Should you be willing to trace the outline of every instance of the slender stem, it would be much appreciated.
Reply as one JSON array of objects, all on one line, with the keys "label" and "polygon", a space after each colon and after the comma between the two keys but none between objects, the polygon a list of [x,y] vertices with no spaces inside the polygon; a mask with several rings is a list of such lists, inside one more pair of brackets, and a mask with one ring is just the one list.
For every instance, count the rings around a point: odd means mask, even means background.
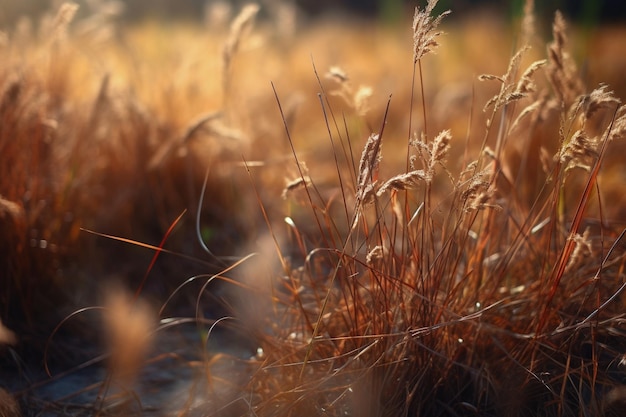
[{"label": "slender stem", "polygon": [[418,61],[419,69],[420,83],[422,103],[423,116],[424,130],[423,128],[424,133],[425,143],[428,144],[428,136],[427,121],[426,112],[425,97],[425,93],[423,81],[423,76],[421,63],[421,59],[419,60]]},{"label": "slender stem", "polygon": [[[409,118],[407,143],[406,160],[406,172],[409,172],[410,164],[410,153],[412,129],[413,109],[415,85],[416,63],[414,60],[410,95]],[[407,220],[402,229],[401,246],[401,253],[403,254],[402,261],[403,265],[402,269],[404,269],[409,257],[403,256],[408,248],[406,237],[410,235],[407,230],[409,222],[411,218],[411,212],[409,204],[409,195],[408,190],[404,190],[404,215]]]},{"label": "slender stem", "polygon": [[412,130],[413,108],[414,100],[415,82],[416,66],[416,62],[414,62],[411,86],[409,113],[408,135],[407,142],[406,167],[406,172],[409,172],[410,152],[411,140]]}]

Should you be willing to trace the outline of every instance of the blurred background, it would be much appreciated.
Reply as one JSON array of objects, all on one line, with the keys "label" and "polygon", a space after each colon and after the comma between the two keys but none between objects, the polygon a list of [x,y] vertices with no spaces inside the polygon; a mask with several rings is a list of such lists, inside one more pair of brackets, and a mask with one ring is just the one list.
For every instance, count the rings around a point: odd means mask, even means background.
[{"label": "blurred background", "polygon": [[[260,185],[264,207],[282,226],[287,203],[279,197],[287,177],[298,178],[292,159],[269,81],[275,81],[299,154],[314,162],[311,174],[334,200],[336,191],[332,144],[327,140],[311,58],[322,72],[339,64],[355,84],[327,80],[334,109],[347,109],[346,129],[353,138],[364,139],[380,125],[390,93],[394,96],[385,133],[389,138],[406,139],[407,125],[420,132],[419,119],[406,109],[412,98],[413,42],[410,23],[415,7],[425,8],[426,0],[260,0],[259,31],[243,34],[240,50],[225,54],[229,24],[248,0],[0,0],[0,98],[6,95],[0,120],[0,320],[21,337],[24,357],[38,364],[48,338],[60,321],[80,307],[99,305],[99,284],[118,280],[136,290],[151,271],[144,293],[163,301],[190,277],[222,270],[225,264],[208,257],[197,241],[198,229],[205,244],[229,262],[236,256],[253,252],[248,243],[262,240],[266,227],[248,176],[241,164],[241,155],[258,164],[252,176]],[[449,9],[437,58],[423,63],[427,81],[424,93],[431,132],[451,128],[454,137],[464,138],[475,103],[485,103],[498,91],[496,82],[474,90],[478,74],[503,74],[506,70],[525,0],[440,0],[434,15]],[[621,97],[626,97],[626,0],[537,0],[535,6],[541,40],[528,59],[541,59],[552,36],[549,29],[556,9],[562,9],[572,33],[572,51],[589,92],[603,81]],[[82,341],[74,342],[74,334],[101,337],[89,316],[74,324],[64,323],[62,336],[81,348],[69,348],[57,342],[59,370],[76,363],[79,350],[87,361],[92,356]],[[162,256],[152,265],[152,251],[81,232],[81,228],[157,245],[167,235],[167,246],[193,260]],[[607,196],[615,211],[623,210],[623,152],[614,152],[605,160],[615,171]],[[177,300],[168,303],[192,318],[200,289],[186,286]],[[406,164],[406,145],[386,154],[381,178],[388,178]],[[288,201],[290,214],[304,236],[317,236],[307,211]],[[210,317],[223,316],[220,288],[203,313]],[[206,187],[211,202],[198,206],[206,167],[211,166],[211,180]],[[16,230],[13,240],[2,223],[3,203]],[[171,237],[167,233],[174,219],[187,209],[191,212]],[[76,16],[56,12],[68,1],[80,5]],[[471,143],[483,141],[481,109],[476,124]],[[358,97],[371,104],[370,112],[357,108]],[[196,228],[194,210],[199,211],[203,223]],[[532,138],[556,138],[547,132]],[[63,23],[64,19],[72,22],[66,34]],[[465,156],[459,145],[456,160]],[[81,390],[86,384],[62,390]]]},{"label": "blurred background", "polygon": [[[115,1],[91,0],[75,0],[75,2],[89,7],[81,7],[83,13],[91,7],[101,7],[105,5],[111,9],[124,10],[123,17],[126,21],[141,20],[151,18],[202,20],[206,9],[212,4],[221,3],[237,8],[250,1],[238,0],[137,0]],[[355,16],[376,17],[390,21],[399,19],[411,12],[416,5],[423,6],[427,1],[403,0],[260,0],[259,2],[270,8],[275,7],[281,3],[295,3],[302,17],[307,18],[332,13],[350,14]],[[622,0],[548,0],[535,2],[538,14],[550,20],[554,10],[561,9],[569,20],[584,24],[593,24],[613,22],[622,23],[626,21],[626,2]],[[457,18],[461,17],[465,12],[479,8],[488,9],[507,17],[514,17],[520,14],[524,1],[520,0],[499,1],[495,0],[440,0],[438,9],[452,9]],[[26,15],[34,17],[59,5],[60,0],[0,0],[0,27],[9,27],[15,23],[20,16]]]}]

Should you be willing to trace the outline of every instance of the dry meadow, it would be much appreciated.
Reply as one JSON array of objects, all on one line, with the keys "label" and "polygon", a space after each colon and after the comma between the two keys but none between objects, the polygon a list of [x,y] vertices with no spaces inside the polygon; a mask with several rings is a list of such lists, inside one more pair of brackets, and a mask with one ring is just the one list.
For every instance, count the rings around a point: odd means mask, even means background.
[{"label": "dry meadow", "polygon": [[561,15],[535,16],[531,0],[514,20],[483,12],[460,17],[441,9],[431,0],[394,23],[337,16],[305,22],[290,5],[266,10],[252,4],[236,10],[208,9],[203,24],[147,20],[128,25],[119,24],[116,2],[92,2],[92,11],[65,2],[39,20],[22,18],[0,35],[0,388],[0,415],[19,416],[13,397],[25,416],[65,415],[288,416],[621,416],[626,403],[626,243],[625,143],[626,139],[626,71],[625,28],[617,26],[577,27]]}]

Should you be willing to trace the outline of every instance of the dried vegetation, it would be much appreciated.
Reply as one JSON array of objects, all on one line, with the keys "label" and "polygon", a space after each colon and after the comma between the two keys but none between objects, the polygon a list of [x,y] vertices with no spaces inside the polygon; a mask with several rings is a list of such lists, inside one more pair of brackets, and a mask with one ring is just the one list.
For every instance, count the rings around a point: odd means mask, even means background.
[{"label": "dried vegetation", "polygon": [[[195,364],[200,388],[173,412],[177,415],[338,416],[619,416],[625,399],[624,250],[623,161],[612,156],[623,152],[626,138],[626,109],[607,84],[587,86],[569,49],[566,21],[557,11],[546,52],[537,48],[532,1],[526,1],[520,45],[502,75],[484,74],[475,81],[447,71],[456,61],[444,49],[463,48],[453,33],[441,36],[448,12],[433,14],[438,1],[429,0],[425,8],[415,8],[412,42],[404,51],[388,43],[365,52],[349,44],[344,61],[357,68],[355,76],[329,61],[327,78],[319,77],[320,53],[342,50],[312,28],[291,44],[265,28],[251,30],[258,7],[246,6],[224,38],[206,28],[204,42],[189,43],[189,57],[165,50],[154,52],[166,69],[152,72],[149,43],[160,33],[148,25],[141,30],[107,30],[115,43],[102,34],[72,39],[70,22],[77,8],[65,3],[37,36],[24,24],[3,37],[0,73],[0,209],[2,273],[0,342],[13,344],[50,310],[52,294],[85,294],[99,286],[85,276],[85,270],[108,278],[112,268],[92,266],[124,251],[100,246],[103,239],[80,228],[116,236],[115,244],[136,243],[122,248],[149,250],[152,261],[139,266],[143,279],[134,278],[129,258],[113,267],[126,271],[125,284],[134,287],[135,297],[113,292],[102,310],[109,370],[92,411],[124,415],[143,412],[133,388],[154,336],[179,323],[195,322],[204,347],[223,330],[239,333],[257,351],[245,359],[232,352],[206,353]],[[154,272],[170,254],[166,247],[197,259],[207,275],[185,276],[184,269]],[[175,299],[199,281],[202,286],[193,297],[195,316],[187,320],[168,315]],[[159,279],[168,297],[156,315],[138,299]],[[495,45],[482,45],[484,55],[506,67],[506,54]],[[145,62],[126,62],[123,49],[144,52]],[[50,336],[50,342],[80,310],[66,317]],[[110,407],[111,398],[126,397],[125,407]],[[314,64],[301,67],[312,47]],[[378,82],[373,87],[351,83],[363,79]]]}]

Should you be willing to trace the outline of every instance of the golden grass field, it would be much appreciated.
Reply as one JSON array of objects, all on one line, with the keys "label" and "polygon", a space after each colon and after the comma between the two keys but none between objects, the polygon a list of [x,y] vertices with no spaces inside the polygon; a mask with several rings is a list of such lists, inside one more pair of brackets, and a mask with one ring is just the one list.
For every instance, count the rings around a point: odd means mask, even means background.
[{"label": "golden grass field", "polygon": [[[601,25],[583,30],[568,24],[561,15],[534,17],[532,1],[526,1],[523,18],[516,22],[483,12],[464,17],[435,11],[432,0],[416,9],[414,19],[391,23],[336,17],[298,24],[291,8],[274,10],[257,19],[258,8],[249,5],[230,18],[208,13],[206,25],[148,20],[128,26],[116,24],[114,13],[77,13],[76,5],[66,2],[37,22],[25,18],[0,34],[0,353],[4,376],[0,383],[0,415],[18,416],[13,397],[25,416],[65,411],[68,415],[289,416],[621,416],[626,406],[625,249],[626,109],[619,99],[626,96],[626,27]],[[191,370],[187,399],[166,410],[149,410],[138,386],[165,362],[174,357],[178,367]],[[94,400],[78,407],[70,400],[41,400],[35,388],[70,376],[93,362],[103,376],[92,386],[75,389],[94,392]],[[193,324],[196,343],[157,355],[154,351],[172,328]],[[247,353],[224,347],[228,338]],[[190,359],[181,351],[202,352]],[[157,390],[151,396],[174,396]]]}]

